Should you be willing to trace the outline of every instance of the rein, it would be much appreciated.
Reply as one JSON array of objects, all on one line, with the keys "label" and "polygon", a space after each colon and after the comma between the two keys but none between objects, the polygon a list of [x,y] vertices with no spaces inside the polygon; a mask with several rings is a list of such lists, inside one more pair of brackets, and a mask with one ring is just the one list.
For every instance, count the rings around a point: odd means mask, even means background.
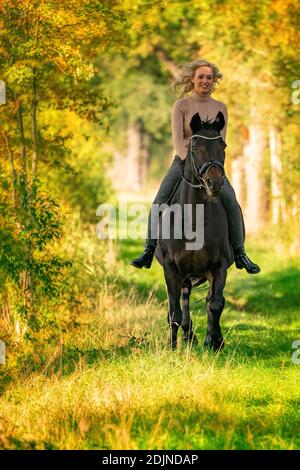
[{"label": "rein", "polygon": [[221,135],[213,137],[209,137],[197,134],[191,135],[191,150],[190,155],[191,159],[192,173],[200,182],[199,184],[194,184],[190,182],[182,175],[182,179],[191,187],[200,189],[202,188],[206,188],[207,186],[205,179],[205,174],[203,178],[204,173],[206,174],[209,169],[213,166],[219,167],[224,175],[225,175],[224,167],[220,161],[216,160],[212,160],[205,163],[200,168],[195,160],[194,150],[193,143],[192,139],[196,137],[201,138],[208,140],[215,140],[223,137]]}]

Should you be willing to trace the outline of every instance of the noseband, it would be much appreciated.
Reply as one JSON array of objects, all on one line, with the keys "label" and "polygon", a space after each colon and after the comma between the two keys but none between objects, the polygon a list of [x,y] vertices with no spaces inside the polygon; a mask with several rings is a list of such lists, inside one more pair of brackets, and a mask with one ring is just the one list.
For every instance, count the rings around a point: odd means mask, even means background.
[{"label": "noseband", "polygon": [[202,138],[208,140],[215,140],[223,137],[221,135],[213,137],[209,137],[197,134],[191,135],[191,152],[190,152],[192,172],[195,177],[201,183],[197,184],[193,184],[187,180],[182,174],[182,179],[190,186],[194,188],[207,188],[207,185],[205,179],[206,174],[211,167],[215,166],[222,170],[223,178],[225,178],[225,172],[224,167],[220,161],[216,160],[212,160],[205,163],[200,167],[198,165],[196,161],[194,151],[193,141],[192,139],[197,137]]}]

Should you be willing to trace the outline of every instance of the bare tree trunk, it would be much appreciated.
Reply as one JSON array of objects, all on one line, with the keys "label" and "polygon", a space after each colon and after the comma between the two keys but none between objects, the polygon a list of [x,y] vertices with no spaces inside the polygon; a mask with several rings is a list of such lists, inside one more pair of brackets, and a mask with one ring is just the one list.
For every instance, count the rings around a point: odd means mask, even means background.
[{"label": "bare tree trunk", "polygon": [[245,214],[246,229],[248,233],[255,232],[261,229],[266,219],[267,205],[267,189],[263,169],[263,163],[266,147],[266,138],[264,129],[260,117],[260,113],[255,104],[256,103],[252,103],[250,113],[249,137],[249,141],[244,150],[245,156],[247,198]]},{"label": "bare tree trunk", "polygon": [[245,177],[245,157],[242,153],[238,158],[233,159],[231,163],[231,183],[235,191],[237,199],[242,208],[244,208],[246,204],[246,198]]},{"label": "bare tree trunk", "polygon": [[138,119],[136,122],[128,127],[126,131],[126,138],[127,144],[124,152],[114,149],[113,148],[114,158],[114,162],[111,169],[107,171],[113,185],[116,190],[131,191],[137,191],[141,190],[146,180],[151,158],[150,147],[152,136],[148,133],[143,131],[143,127],[141,122]]},{"label": "bare tree trunk", "polygon": [[128,189],[140,190],[142,185],[141,181],[140,166],[141,153],[142,141],[142,127],[140,122],[137,121],[127,129],[127,136],[128,148],[126,157],[127,169],[127,181]]},{"label": "bare tree trunk", "polygon": [[6,335],[6,334],[10,337],[12,333],[11,311],[10,307],[9,296],[7,290],[4,290],[2,295],[2,299],[1,312],[2,313],[1,317],[2,329],[1,327],[2,333],[2,334]]},{"label": "bare tree trunk", "polygon": [[21,275],[20,284],[21,282],[21,287],[23,295],[23,301],[24,309],[28,312],[30,312],[33,302],[33,298],[32,283],[30,273],[27,271],[23,271]]},{"label": "bare tree trunk", "polygon": [[272,208],[272,223],[276,224],[280,223],[283,219],[284,213],[284,203],[282,191],[281,180],[282,173],[281,152],[281,136],[272,125],[269,130],[270,161],[271,169],[271,186]]},{"label": "bare tree trunk", "polygon": [[12,194],[13,204],[15,211],[17,208],[17,194],[16,190],[17,178],[17,174],[14,163],[14,158],[7,134],[6,132],[3,132],[3,135],[7,150],[7,152],[10,164],[12,179]]},{"label": "bare tree trunk", "polygon": [[32,167],[31,184],[32,184],[37,174],[38,154],[38,150],[37,127],[37,107],[38,101],[37,103],[36,81],[36,70],[34,66],[33,68],[33,75],[32,90],[33,94],[32,103],[32,130],[33,150]]},{"label": "bare tree trunk", "polygon": [[294,239],[291,245],[291,254],[294,256],[299,256],[300,248],[300,199],[299,194],[295,193],[292,198],[292,203],[291,205],[292,209],[290,213],[291,217],[292,217],[295,233]]},{"label": "bare tree trunk", "polygon": [[24,179],[24,182],[27,182],[27,162],[26,151],[24,134],[23,117],[22,110],[22,106],[19,102],[18,111],[18,122],[20,137],[20,152],[21,168],[21,172]]},{"label": "bare tree trunk", "polygon": [[161,62],[171,74],[174,78],[177,78],[180,73],[180,71],[179,67],[178,67],[170,56],[168,56],[165,50],[158,46],[157,45],[154,52]]},{"label": "bare tree trunk", "polygon": [[[28,202],[27,184],[28,180],[27,169],[27,155],[26,150],[24,129],[22,107],[21,103],[19,103],[18,110],[18,122],[20,138],[20,159],[21,163],[20,182],[20,201],[21,209],[26,210]],[[33,296],[31,279],[30,272],[25,269],[20,275],[19,282],[23,297],[23,302],[24,308],[26,312],[30,312],[32,305]]]},{"label": "bare tree trunk", "polygon": [[143,134],[142,142],[140,166],[140,180],[142,187],[145,184],[149,167],[151,158],[150,150],[150,146],[151,138],[149,134],[145,132]]},{"label": "bare tree trunk", "polygon": [[[33,148],[32,167],[31,184],[32,184],[37,175],[38,155],[38,150],[37,127],[37,107],[38,103],[37,98],[37,81],[36,68],[37,67],[33,66],[32,71],[32,132]],[[38,18],[36,22],[35,42],[36,48],[38,45],[38,40],[39,22]]]}]

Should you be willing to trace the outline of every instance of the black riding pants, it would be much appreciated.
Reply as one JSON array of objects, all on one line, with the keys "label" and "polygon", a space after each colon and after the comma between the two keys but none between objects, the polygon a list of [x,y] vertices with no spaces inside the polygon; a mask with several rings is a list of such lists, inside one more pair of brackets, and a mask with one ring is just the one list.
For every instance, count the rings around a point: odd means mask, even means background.
[{"label": "black riding pants", "polygon": [[[228,179],[225,176],[224,184],[220,196],[228,217],[229,231],[229,235],[231,243],[234,249],[244,249],[243,224],[241,210],[236,198],[235,192]],[[185,161],[176,155],[166,175],[162,181],[158,192],[152,204],[162,204],[167,203],[177,185],[180,181],[184,167]],[[146,245],[156,246],[157,240],[151,236],[151,212],[150,210],[148,221],[148,228]],[[153,219],[152,221],[152,234],[153,232]],[[157,227],[158,225],[158,219],[157,221]]]}]

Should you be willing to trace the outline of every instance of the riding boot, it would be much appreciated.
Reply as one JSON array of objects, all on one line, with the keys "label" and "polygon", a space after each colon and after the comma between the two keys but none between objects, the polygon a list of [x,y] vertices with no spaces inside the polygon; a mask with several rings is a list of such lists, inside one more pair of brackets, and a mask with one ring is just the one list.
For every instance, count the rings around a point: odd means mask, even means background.
[{"label": "riding boot", "polygon": [[139,269],[144,268],[150,268],[152,263],[157,242],[159,221],[159,210],[154,210],[154,205],[156,205],[155,209],[159,206],[167,203],[178,186],[180,181],[184,166],[184,161],[180,157],[176,155],[171,166],[168,171],[161,184],[158,192],[154,200],[149,214],[148,221],[147,238],[144,251],[139,257],[134,259],[131,263],[131,265]]},{"label": "riding boot", "polygon": [[239,248],[234,250],[236,268],[241,269],[245,268],[248,273],[251,274],[255,274],[261,272],[260,267],[256,264],[252,262],[246,254],[243,248]]},{"label": "riding boot", "polygon": [[222,192],[221,198],[227,214],[229,230],[229,237],[234,250],[235,264],[238,269],[243,269],[244,267],[249,274],[255,274],[260,272],[260,269],[258,265],[252,262],[246,254],[244,248],[244,225],[242,212],[237,200],[235,193],[227,177],[224,179],[224,186]]},{"label": "riding boot", "polygon": [[147,244],[145,247],[144,252],[139,257],[132,260],[131,265],[139,269],[142,269],[143,267],[148,268],[150,268],[152,263],[156,246],[152,244]]}]

